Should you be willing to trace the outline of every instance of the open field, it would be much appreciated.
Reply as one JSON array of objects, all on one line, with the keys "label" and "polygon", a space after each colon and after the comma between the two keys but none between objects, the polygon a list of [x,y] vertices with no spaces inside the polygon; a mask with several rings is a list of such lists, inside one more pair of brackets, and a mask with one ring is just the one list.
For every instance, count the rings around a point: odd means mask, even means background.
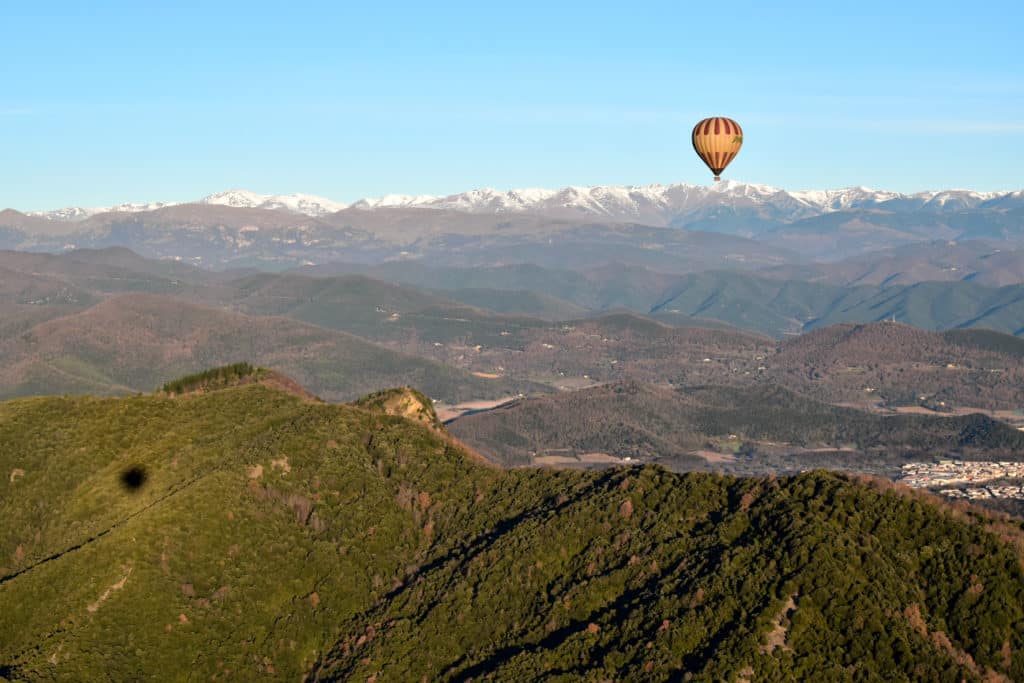
[{"label": "open field", "polygon": [[471,413],[484,411],[496,408],[510,403],[521,397],[519,396],[506,396],[495,399],[468,401],[452,405],[441,402],[435,402],[434,406],[438,417],[442,422],[447,422],[457,417]]}]

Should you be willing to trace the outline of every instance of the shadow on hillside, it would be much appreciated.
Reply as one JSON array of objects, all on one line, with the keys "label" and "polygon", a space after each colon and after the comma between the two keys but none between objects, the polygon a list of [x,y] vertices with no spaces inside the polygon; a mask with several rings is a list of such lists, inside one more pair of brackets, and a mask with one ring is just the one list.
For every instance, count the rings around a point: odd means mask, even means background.
[{"label": "shadow on hillside", "polygon": [[139,490],[146,482],[148,478],[148,474],[144,466],[135,465],[130,467],[122,472],[119,477],[122,487],[129,492],[134,492]]}]

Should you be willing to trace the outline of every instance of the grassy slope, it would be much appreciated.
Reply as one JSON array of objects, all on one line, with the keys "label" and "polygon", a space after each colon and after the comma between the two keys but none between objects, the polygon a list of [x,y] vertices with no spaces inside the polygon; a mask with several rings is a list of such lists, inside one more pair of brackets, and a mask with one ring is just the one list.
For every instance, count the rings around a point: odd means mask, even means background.
[{"label": "grassy slope", "polygon": [[[475,464],[428,428],[358,407],[310,404],[258,384],[182,398],[34,398],[0,404],[0,514],[6,522],[0,529],[0,675],[27,680],[250,678],[270,674],[292,680],[307,672],[322,680],[464,679],[492,670],[499,680],[605,678],[665,680],[691,671],[696,680],[734,680],[752,670],[758,679],[977,679],[989,669],[1024,677],[1024,573],[1012,547],[971,520],[922,501],[820,474],[770,481],[673,474],[653,468],[591,472],[497,471]],[[759,648],[789,595],[796,598],[783,647],[767,654]],[[118,475],[130,466],[147,470],[147,482],[135,492],[122,489]]]},{"label": "grassy slope", "polygon": [[[422,455],[416,466],[431,465],[441,477],[462,461],[434,438],[395,419],[376,417],[365,411],[308,405],[261,386],[180,399],[31,399],[3,405],[0,421],[4,449],[3,516],[7,522],[1,546],[6,575],[38,565],[2,585],[4,663],[25,658],[30,676],[93,679],[99,671],[123,681],[144,673],[235,670],[244,677],[273,666],[283,672],[303,670],[327,643],[334,621],[370,604],[376,583],[396,576],[424,542],[419,531],[395,501],[395,485],[376,470],[398,470],[396,447]],[[137,493],[124,491],[118,475],[128,465],[145,466],[149,480]],[[10,483],[5,475],[16,467],[26,473]],[[195,652],[195,661],[181,660],[181,652]],[[126,577],[101,603],[103,592]],[[45,562],[45,558],[64,552],[60,560]],[[250,476],[258,465],[264,469],[260,477]]]}]

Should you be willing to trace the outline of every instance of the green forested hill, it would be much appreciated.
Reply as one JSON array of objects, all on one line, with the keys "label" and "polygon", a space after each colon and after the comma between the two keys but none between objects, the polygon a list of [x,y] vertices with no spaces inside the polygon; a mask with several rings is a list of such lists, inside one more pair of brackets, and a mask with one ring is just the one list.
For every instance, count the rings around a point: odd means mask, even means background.
[{"label": "green forested hill", "polygon": [[675,474],[653,467],[594,472],[502,471],[479,463],[436,430],[380,411],[401,401],[393,393],[351,407],[320,404],[257,384],[176,397],[32,398],[0,403],[0,677],[14,680],[422,680],[466,680],[491,674],[495,680],[991,680],[1024,678],[1024,579],[1021,529],[952,510],[927,498],[820,472],[775,480]]}]

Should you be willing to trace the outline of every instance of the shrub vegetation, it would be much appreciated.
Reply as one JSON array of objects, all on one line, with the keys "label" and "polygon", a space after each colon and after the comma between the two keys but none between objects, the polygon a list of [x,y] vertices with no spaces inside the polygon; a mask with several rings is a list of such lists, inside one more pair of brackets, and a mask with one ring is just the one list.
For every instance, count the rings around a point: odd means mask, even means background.
[{"label": "shrub vegetation", "polygon": [[[436,429],[379,410],[308,402],[256,382],[174,399],[162,394],[115,399],[43,397],[0,403],[0,677],[16,680],[256,679],[319,680],[534,680],[1024,680],[1024,578],[1020,527],[945,506],[925,496],[821,471],[779,479],[737,479],[708,474],[677,475],[653,466],[586,472],[482,467]],[[126,490],[120,477],[129,466],[147,473],[137,488]]]}]

